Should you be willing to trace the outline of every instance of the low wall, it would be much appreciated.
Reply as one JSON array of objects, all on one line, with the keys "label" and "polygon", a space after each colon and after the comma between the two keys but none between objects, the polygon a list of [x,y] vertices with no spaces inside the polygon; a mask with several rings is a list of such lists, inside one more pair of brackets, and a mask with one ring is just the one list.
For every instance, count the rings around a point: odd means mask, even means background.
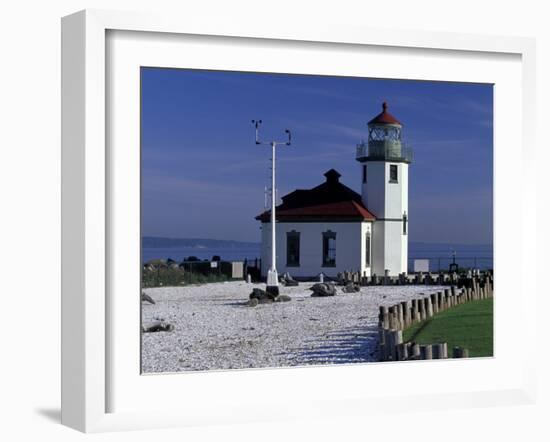
[{"label": "low wall", "polygon": [[[436,359],[447,358],[448,351],[446,342],[429,345],[421,345],[411,342],[403,343],[403,331],[412,325],[430,318],[437,313],[467,302],[493,297],[493,284],[492,275],[486,274],[478,277],[473,277],[463,283],[463,287],[458,288],[454,285],[447,289],[408,301],[402,302],[389,307],[381,305],[379,316],[379,357],[381,361],[396,361],[420,359]],[[454,348],[452,357],[468,357],[468,349]]]}]

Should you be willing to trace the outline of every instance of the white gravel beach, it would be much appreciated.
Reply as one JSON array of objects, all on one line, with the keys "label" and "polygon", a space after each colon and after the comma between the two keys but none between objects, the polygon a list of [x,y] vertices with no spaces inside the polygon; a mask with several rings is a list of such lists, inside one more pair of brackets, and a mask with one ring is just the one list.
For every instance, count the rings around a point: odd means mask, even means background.
[{"label": "white gravel beach", "polygon": [[265,290],[265,284],[248,284],[242,280],[222,283],[181,287],[152,288],[142,290],[157,302],[153,305],[142,303],[142,321],[144,325],[161,320],[174,325],[174,332],[142,333],[142,372],[147,373],[172,372],[196,370],[215,370],[363,362],[377,361],[377,318],[380,305],[389,305],[443,289],[438,286],[376,286],[362,287],[359,293],[343,293],[340,286],[335,297],[311,297],[311,283],[301,283],[296,287],[281,287],[281,293],[292,296],[291,301],[249,307],[245,305],[254,286]]}]

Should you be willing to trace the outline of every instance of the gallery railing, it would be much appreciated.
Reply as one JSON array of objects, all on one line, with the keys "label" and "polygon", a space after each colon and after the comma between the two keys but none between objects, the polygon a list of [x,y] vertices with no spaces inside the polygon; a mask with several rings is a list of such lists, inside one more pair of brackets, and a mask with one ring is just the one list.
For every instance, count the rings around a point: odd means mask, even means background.
[{"label": "gallery railing", "polygon": [[356,158],[360,161],[391,161],[411,163],[413,159],[413,149],[405,144],[389,140],[369,144],[363,143],[356,146]]}]

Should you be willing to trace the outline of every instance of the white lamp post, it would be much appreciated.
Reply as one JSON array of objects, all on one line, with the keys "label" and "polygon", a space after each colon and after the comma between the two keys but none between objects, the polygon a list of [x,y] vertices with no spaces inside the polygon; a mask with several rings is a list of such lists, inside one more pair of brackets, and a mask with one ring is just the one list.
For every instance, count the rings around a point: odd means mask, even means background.
[{"label": "white lamp post", "polygon": [[252,122],[255,126],[255,141],[257,145],[263,144],[271,146],[272,150],[271,199],[271,266],[268,272],[267,279],[267,286],[266,290],[275,294],[278,294],[278,276],[276,268],[276,229],[275,225],[276,219],[275,209],[276,203],[275,168],[276,150],[276,146],[281,145],[289,146],[291,143],[291,133],[287,128],[285,132],[288,136],[288,140],[284,142],[273,141],[265,142],[260,141],[259,136],[259,127],[263,120],[252,120]]}]

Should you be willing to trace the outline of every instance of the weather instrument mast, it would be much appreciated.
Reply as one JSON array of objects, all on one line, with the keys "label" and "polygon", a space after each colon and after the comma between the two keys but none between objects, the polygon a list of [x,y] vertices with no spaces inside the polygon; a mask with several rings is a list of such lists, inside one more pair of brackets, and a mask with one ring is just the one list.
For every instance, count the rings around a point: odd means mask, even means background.
[{"label": "weather instrument mast", "polygon": [[272,164],[271,171],[271,265],[267,277],[267,286],[266,290],[277,295],[279,291],[278,284],[278,276],[276,268],[276,215],[275,213],[276,209],[276,188],[275,181],[276,171],[275,167],[276,161],[276,147],[280,145],[290,146],[291,142],[291,130],[285,129],[288,139],[285,141],[274,141],[264,142],[260,140],[259,133],[259,128],[262,123],[262,120],[251,120],[255,127],[255,141],[256,145],[270,145],[272,150],[272,156],[271,160]]}]

